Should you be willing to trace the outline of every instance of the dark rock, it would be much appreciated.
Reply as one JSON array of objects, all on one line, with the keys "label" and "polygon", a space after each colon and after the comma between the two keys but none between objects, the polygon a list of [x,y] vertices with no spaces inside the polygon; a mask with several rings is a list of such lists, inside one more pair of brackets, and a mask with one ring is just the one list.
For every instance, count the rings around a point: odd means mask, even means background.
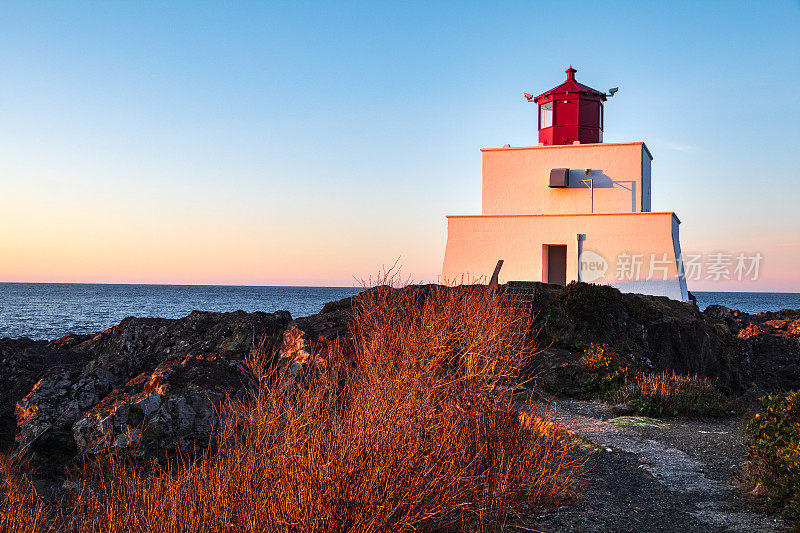
[{"label": "dark rock", "polygon": [[765,392],[793,390],[800,388],[800,344],[797,339],[762,333],[750,336],[740,342],[738,349],[740,363],[745,375],[746,380]]},{"label": "dark rock", "polygon": [[32,391],[17,403],[15,412],[19,433],[18,437],[21,446],[39,452],[40,459],[69,456],[76,451],[71,436],[71,426],[79,420],[85,411],[97,403],[111,391],[120,378],[100,368],[87,372],[57,367],[48,372],[34,387]]},{"label": "dark rock", "polygon": [[76,371],[83,367],[89,360],[89,354],[57,349],[46,341],[33,341],[27,338],[13,339],[0,339],[0,381],[3,385],[0,389],[0,451],[10,449],[14,444],[16,424],[15,413],[16,403],[30,391],[43,375],[52,369],[57,368]]},{"label": "dark rock", "polygon": [[[675,371],[681,373],[696,373],[714,380],[725,391],[741,391],[744,385],[737,363],[735,347],[729,331],[708,322],[693,303],[673,301],[667,298],[623,293],[613,287],[580,283],[571,283],[552,298],[547,306],[534,309],[545,339],[556,347],[566,348],[581,353],[590,343],[607,344],[622,356],[629,359],[632,366],[644,369]],[[711,311],[725,314],[722,310]]]},{"label": "dark rock", "polygon": [[261,312],[247,313],[240,311],[229,313],[219,313],[194,311],[186,317],[177,320],[157,318],[126,318],[118,325],[93,337],[77,347],[76,351],[85,351],[91,355],[91,365],[106,368],[126,380],[148,369],[152,369],[166,357],[191,353],[195,354],[214,353],[224,356],[241,357],[248,353],[254,338],[258,339],[261,334],[277,336],[292,318],[286,310],[270,314]]},{"label": "dark rock", "polygon": [[[195,311],[182,319],[127,318],[113,328],[91,336],[68,335],[50,343],[16,340],[16,346],[8,348],[12,359],[31,368],[27,372],[11,371],[12,377],[28,385],[28,390],[15,398],[15,394],[7,395],[4,401],[15,400],[18,444],[46,461],[54,457],[66,460],[78,450],[86,451],[102,443],[121,448],[123,433],[143,453],[184,450],[199,442],[208,440],[212,405],[230,395],[234,397],[243,391],[245,379],[240,363],[255,340],[265,336],[276,341],[291,320],[289,312],[217,313]],[[133,420],[127,414],[142,409],[142,420]],[[35,374],[39,378],[33,386],[31,378]],[[52,365],[42,362],[52,357]]]},{"label": "dark rock", "polygon": [[703,312],[704,316],[713,320],[723,320],[731,316],[733,311],[726,307],[719,305],[715,304],[713,305],[709,305]]},{"label": "dark rock", "polygon": [[571,396],[577,394],[580,390],[585,371],[580,361],[582,354],[560,348],[547,348],[538,353],[534,359],[525,370],[524,374],[531,376],[530,384],[536,389],[540,389],[550,394]]},{"label": "dark rock", "polygon": [[775,312],[765,312],[750,314],[717,306],[709,306],[704,312],[707,321],[726,328],[733,334],[732,344],[738,366],[742,370],[744,382],[759,393],[800,388],[800,310],[785,309]]},{"label": "dark rock", "polygon": [[163,363],[151,372],[141,374],[115,390],[96,405],[82,415],[72,426],[74,440],[81,452],[88,453],[111,451],[115,453],[127,452],[135,455],[162,458],[179,451],[189,454],[200,451],[208,445],[217,425],[217,415],[220,405],[231,396],[238,397],[248,388],[249,378],[239,361],[212,355],[189,355]]}]

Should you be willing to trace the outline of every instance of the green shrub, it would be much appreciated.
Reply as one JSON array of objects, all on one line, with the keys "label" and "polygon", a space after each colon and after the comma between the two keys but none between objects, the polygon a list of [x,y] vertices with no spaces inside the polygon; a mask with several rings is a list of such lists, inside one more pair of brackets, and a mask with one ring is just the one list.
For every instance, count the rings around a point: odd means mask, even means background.
[{"label": "green shrub", "polygon": [[613,350],[607,345],[592,344],[585,351],[580,361],[587,371],[582,384],[581,393],[588,397],[599,397],[605,400],[610,400],[620,388],[628,382],[628,366],[620,365],[613,356]]},{"label": "green shrub", "polygon": [[656,399],[650,398],[635,398],[625,403],[638,415],[653,418],[663,418],[671,416],[677,416],[677,410],[673,408],[669,408],[659,403]]},{"label": "green shrub", "polygon": [[651,374],[640,373],[635,380],[620,389],[615,398],[617,402],[626,403],[638,414],[650,417],[665,417],[681,415],[706,416],[718,417],[727,414],[729,407],[729,402],[716,388],[710,380],[694,375],[680,375],[675,373],[660,372]]},{"label": "green shrub", "polygon": [[605,344],[593,344],[585,349],[580,361],[585,370],[581,383],[580,396],[584,398],[597,398],[607,402],[626,403],[637,414],[648,417],[660,418],[681,415],[720,417],[726,415],[730,408],[730,401],[720,393],[710,380],[694,375],[680,375],[673,372],[646,373],[640,372],[632,377],[630,368],[620,362],[619,358],[611,347]]},{"label": "green shrub", "polygon": [[800,529],[800,391],[776,393],[762,398],[760,412],[747,422],[745,428],[749,437],[751,467],[759,480],[767,490],[770,503],[786,511],[796,528]]}]

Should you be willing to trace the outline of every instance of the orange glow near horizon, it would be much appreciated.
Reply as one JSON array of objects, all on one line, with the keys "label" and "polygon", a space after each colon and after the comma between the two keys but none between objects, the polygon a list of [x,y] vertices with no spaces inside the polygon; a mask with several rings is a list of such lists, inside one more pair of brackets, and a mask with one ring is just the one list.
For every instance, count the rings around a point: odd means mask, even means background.
[{"label": "orange glow near horizon", "polygon": [[[0,222],[5,230],[0,233],[0,249],[5,260],[0,263],[0,281],[27,282],[132,283],[251,285],[300,285],[351,286],[375,274],[384,266],[390,266],[397,260],[403,271],[423,281],[437,280],[441,265],[438,256],[443,248],[435,237],[420,241],[412,235],[397,235],[389,242],[385,235],[368,225],[340,227],[317,236],[312,228],[288,227],[282,224],[260,226],[250,221],[199,215],[170,216],[150,219],[144,218],[137,224],[127,223],[129,213],[110,210],[101,213],[84,211],[61,221],[37,218],[18,211],[0,215]],[[24,227],[25,231],[6,231]]]},{"label": "orange glow near horizon", "polygon": [[[83,191],[62,202],[62,191],[41,191],[35,210],[21,201],[6,204],[0,214],[0,282],[41,282],[354,286],[397,261],[404,275],[417,282],[438,282],[444,250],[446,223],[444,216],[412,217],[400,206],[381,212],[380,206],[355,211],[341,210],[334,215],[310,199],[307,206],[289,195],[286,205],[266,209],[257,197],[218,198],[219,202],[200,201],[190,202],[166,188],[161,196],[151,200],[122,189],[122,201],[111,191]],[[798,292],[796,272],[800,271],[800,243],[797,238],[730,235],[719,229],[703,232],[699,224],[684,220],[680,227],[683,253],[703,251],[708,242],[715,242],[715,249],[705,251],[760,252],[765,256],[758,281],[690,281],[688,290]],[[293,204],[308,210],[302,217],[293,214]],[[22,191],[17,199],[34,194],[33,190]]]}]

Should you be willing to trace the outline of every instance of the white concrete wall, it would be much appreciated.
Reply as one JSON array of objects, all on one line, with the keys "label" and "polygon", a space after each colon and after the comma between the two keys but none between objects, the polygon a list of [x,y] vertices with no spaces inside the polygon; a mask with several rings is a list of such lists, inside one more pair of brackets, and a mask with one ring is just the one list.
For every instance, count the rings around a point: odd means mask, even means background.
[{"label": "white concrete wall", "polygon": [[[588,271],[585,264],[582,272],[583,280],[613,285],[623,291],[667,296],[673,299],[685,301],[688,295],[684,278],[678,268],[680,249],[678,238],[678,220],[673,213],[625,213],[618,214],[483,216],[448,216],[448,235],[441,280],[446,283],[468,282],[489,278],[499,258],[504,260],[499,281],[542,281],[543,263],[543,245],[567,245],[567,282],[577,280],[579,271],[578,234],[586,236],[581,245],[581,258],[594,262],[605,261],[606,271]],[[632,265],[640,261],[638,276],[632,267],[630,278],[618,275],[626,260],[620,254],[639,258],[629,261]],[[651,265],[658,267],[651,272]]]},{"label": "white concrete wall", "polygon": [[[649,176],[651,156],[643,142],[512,148],[483,148],[483,185],[482,214],[487,215],[530,214],[569,214],[592,213],[591,191],[580,180],[592,178],[594,182],[594,213],[629,213],[649,210]],[[549,188],[549,175],[552,168],[571,168],[569,188]]]}]

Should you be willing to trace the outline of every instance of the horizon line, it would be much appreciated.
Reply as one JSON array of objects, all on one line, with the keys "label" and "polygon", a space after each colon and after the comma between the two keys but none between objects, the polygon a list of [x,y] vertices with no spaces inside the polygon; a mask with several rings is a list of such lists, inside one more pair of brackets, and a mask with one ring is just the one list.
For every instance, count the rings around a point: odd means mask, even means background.
[{"label": "horizon line", "polygon": [[[127,286],[145,285],[149,286],[208,287],[269,287],[282,288],[286,287],[301,288],[357,288],[357,285],[345,286],[347,285],[297,285],[293,284],[279,285],[255,285],[212,283],[153,283],[131,282],[70,282],[48,281],[44,282],[40,281],[0,281],[0,284],[25,284],[48,285],[103,285],[114,286],[118,285]],[[689,289],[689,292],[696,293],[772,294],[800,294],[799,292],[768,290],[759,291],[749,290],[736,291],[734,290],[693,290]],[[418,285],[429,284],[427,283],[415,283]],[[440,283],[428,282],[435,284],[442,284]]]}]

